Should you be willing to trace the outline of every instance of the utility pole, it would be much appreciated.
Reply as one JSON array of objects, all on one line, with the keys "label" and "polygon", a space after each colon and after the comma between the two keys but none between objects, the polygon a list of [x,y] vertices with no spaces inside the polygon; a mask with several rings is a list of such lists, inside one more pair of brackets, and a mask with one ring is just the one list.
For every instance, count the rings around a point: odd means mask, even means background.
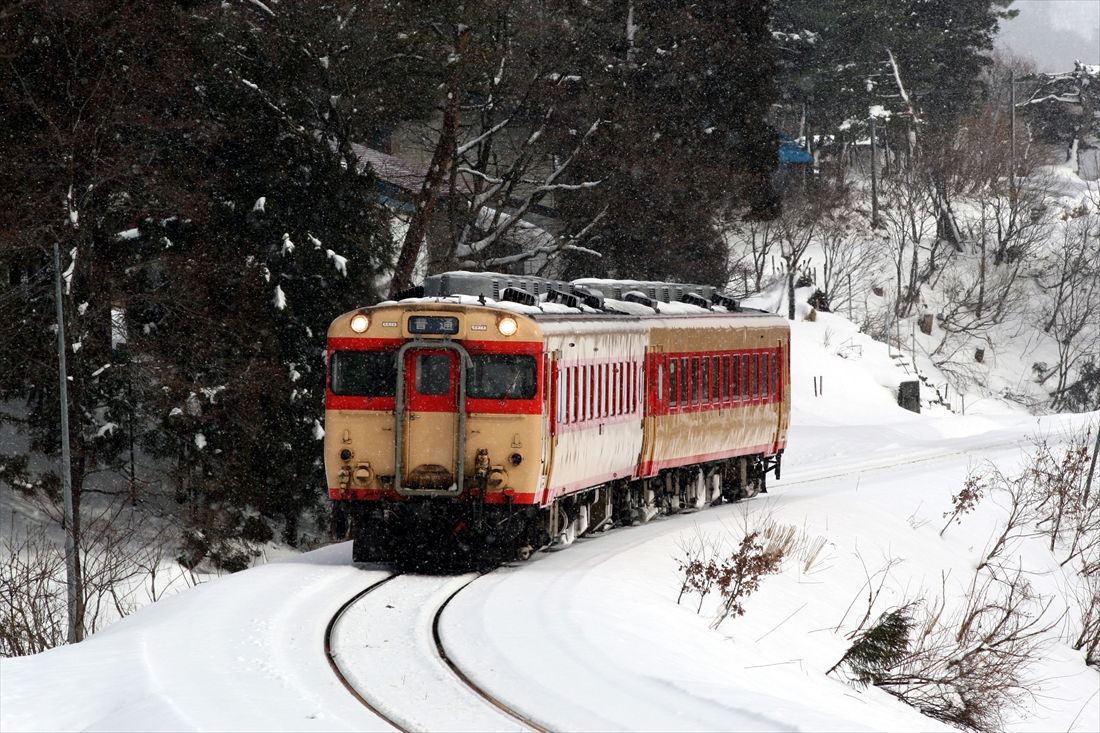
[{"label": "utility pole", "polygon": [[1015,73],[1013,69],[1010,73],[1010,192],[1010,200],[1014,208],[1016,197],[1016,175],[1017,171],[1016,160],[1016,124]]},{"label": "utility pole", "polygon": [[876,118],[873,113],[870,118],[871,154],[871,179],[872,211],[871,224],[872,228],[877,228],[879,224],[878,213],[877,170],[877,151]]},{"label": "utility pole", "polygon": [[66,343],[64,325],[62,277],[58,242],[53,245],[53,260],[55,280],[55,296],[57,327],[57,343],[59,370],[59,395],[61,422],[61,473],[64,503],[65,539],[68,621],[68,643],[77,643],[84,638],[81,571],[77,528],[72,491],[70,441],[67,390]]}]

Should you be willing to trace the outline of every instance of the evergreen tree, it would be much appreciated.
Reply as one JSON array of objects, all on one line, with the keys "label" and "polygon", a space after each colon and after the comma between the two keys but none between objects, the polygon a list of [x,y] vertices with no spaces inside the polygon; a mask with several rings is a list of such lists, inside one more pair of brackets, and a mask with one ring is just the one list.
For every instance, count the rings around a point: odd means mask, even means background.
[{"label": "evergreen tree", "polygon": [[772,216],[776,207],[770,179],[776,164],[777,140],[766,118],[774,96],[772,48],[768,24],[769,3],[757,0],[737,0],[709,4],[649,2],[593,4],[578,12],[577,26],[585,31],[576,42],[589,51],[582,60],[591,93],[582,103],[597,106],[607,124],[577,168],[578,177],[604,181],[597,190],[563,200],[565,215],[587,220],[605,206],[608,212],[593,236],[592,245],[605,255],[600,263],[581,257],[570,274],[599,269],[616,276],[725,283],[727,252],[713,221],[718,211],[730,205],[751,209],[755,216]]}]

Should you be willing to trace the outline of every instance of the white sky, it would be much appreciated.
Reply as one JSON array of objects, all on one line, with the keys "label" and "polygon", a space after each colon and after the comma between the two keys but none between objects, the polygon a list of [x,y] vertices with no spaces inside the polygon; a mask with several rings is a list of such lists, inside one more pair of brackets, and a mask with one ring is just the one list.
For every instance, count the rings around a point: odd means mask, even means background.
[{"label": "white sky", "polygon": [[1011,7],[1020,12],[1016,18],[1002,25],[999,44],[1019,55],[1034,58],[1041,71],[1063,71],[1071,69],[1075,59],[1091,64],[1100,64],[1100,0],[1016,0]]}]

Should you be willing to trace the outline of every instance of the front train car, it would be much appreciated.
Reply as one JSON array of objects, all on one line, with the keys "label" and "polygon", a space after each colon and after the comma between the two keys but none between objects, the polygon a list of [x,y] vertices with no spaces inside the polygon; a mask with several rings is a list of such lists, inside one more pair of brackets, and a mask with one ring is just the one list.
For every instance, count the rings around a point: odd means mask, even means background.
[{"label": "front train car", "polygon": [[544,432],[547,366],[540,326],[526,315],[494,307],[434,300],[385,304],[346,313],[333,321],[328,332],[328,374],[326,396],[325,460],[328,491],[339,524],[351,521],[354,561],[402,559],[418,566],[468,560],[473,552],[508,558],[537,539],[523,537],[538,509]]}]

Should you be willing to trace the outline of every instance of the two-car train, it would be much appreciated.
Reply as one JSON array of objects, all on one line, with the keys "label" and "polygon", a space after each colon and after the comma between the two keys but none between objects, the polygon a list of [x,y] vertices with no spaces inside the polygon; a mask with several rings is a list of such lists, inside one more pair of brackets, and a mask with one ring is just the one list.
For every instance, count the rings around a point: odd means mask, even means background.
[{"label": "two-car train", "polygon": [[706,286],[608,281],[563,282],[494,274],[450,273],[429,277],[413,296],[340,315],[329,327],[325,457],[329,496],[343,527],[351,526],[354,560],[395,560],[416,565],[451,560],[500,561],[526,557],[535,549],[616,524],[643,522],[656,515],[763,492],[768,471],[778,476],[789,423],[789,327],[783,318],[743,308]]}]

